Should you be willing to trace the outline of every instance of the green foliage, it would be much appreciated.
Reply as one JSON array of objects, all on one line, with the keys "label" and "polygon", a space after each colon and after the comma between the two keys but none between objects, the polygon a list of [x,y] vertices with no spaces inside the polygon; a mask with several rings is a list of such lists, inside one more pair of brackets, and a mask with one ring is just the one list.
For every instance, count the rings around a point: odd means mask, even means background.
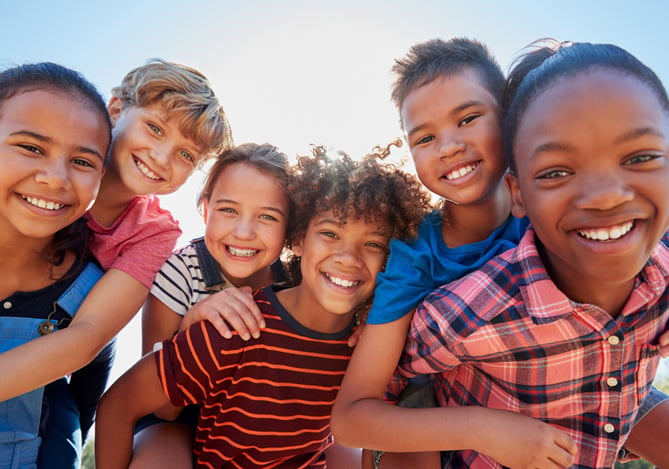
[{"label": "green foliage", "polygon": [[616,463],[615,469],[653,469],[654,467],[653,465],[643,460],[639,460],[637,461],[632,461],[625,463]]},{"label": "green foliage", "polygon": [[89,438],[84,446],[82,454],[82,462],[81,469],[95,469],[94,446],[94,438]]}]

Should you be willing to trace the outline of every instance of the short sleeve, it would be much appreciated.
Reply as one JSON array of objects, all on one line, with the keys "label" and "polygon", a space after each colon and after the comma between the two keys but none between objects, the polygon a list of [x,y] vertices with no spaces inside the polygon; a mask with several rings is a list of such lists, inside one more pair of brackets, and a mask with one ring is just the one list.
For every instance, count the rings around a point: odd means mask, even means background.
[{"label": "short sleeve", "polygon": [[150,293],[177,314],[184,316],[194,303],[194,283],[191,270],[194,266],[189,266],[193,260],[188,254],[185,248],[171,255],[156,274]]},{"label": "short sleeve", "polygon": [[170,212],[161,208],[157,197],[137,197],[122,214],[111,227],[105,227],[99,224],[89,214],[87,221],[94,234],[91,244],[91,250],[106,271],[111,268],[120,270],[132,276],[146,286],[150,288],[156,274],[174,249],[181,232],[177,222],[172,216]]}]

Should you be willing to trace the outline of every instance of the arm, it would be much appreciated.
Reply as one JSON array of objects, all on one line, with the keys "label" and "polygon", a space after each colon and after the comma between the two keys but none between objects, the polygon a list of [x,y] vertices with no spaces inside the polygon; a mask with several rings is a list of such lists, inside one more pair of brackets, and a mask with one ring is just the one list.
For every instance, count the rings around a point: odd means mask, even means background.
[{"label": "arm", "polygon": [[398,452],[420,452],[442,450],[472,449],[488,455],[508,467],[524,467],[532,463],[534,467],[551,467],[546,461],[554,461],[563,467],[569,466],[575,451],[575,445],[567,435],[544,422],[513,412],[477,407],[417,408],[402,408],[384,402],[384,391],[398,361],[407,333],[410,315],[385,325],[367,325],[354,352],[332,412],[332,430],[336,440],[343,445]]},{"label": "arm", "polygon": [[669,400],[664,400],[650,411],[635,424],[625,444],[627,450],[659,467],[669,467],[669,453],[667,450],[667,436],[669,433]]},{"label": "arm", "polygon": [[[5,400],[37,388],[79,369],[91,361],[100,351],[129,321],[139,309],[148,292],[147,287],[129,275],[117,269],[110,269],[98,282],[88,295],[70,325],[66,328],[38,338],[6,352],[0,354],[0,375],[4,377],[0,382],[0,400]],[[119,295],[112,292],[124,292]]]},{"label": "arm", "polygon": [[127,468],[131,458],[134,425],[139,418],[170,402],[164,393],[156,370],[155,359],[152,353],[145,356],[117,380],[103,396],[99,404],[96,423],[95,452],[96,465],[97,469],[116,468]]}]

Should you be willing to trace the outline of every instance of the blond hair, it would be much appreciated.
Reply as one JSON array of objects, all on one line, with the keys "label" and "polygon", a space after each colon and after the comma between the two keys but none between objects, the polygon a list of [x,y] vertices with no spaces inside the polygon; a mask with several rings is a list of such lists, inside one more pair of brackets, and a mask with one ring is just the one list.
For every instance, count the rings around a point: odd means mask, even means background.
[{"label": "blond hair", "polygon": [[203,155],[201,161],[227,150],[233,146],[232,132],[223,108],[206,77],[197,70],[184,65],[159,59],[150,59],[147,63],[130,71],[123,79],[121,85],[112,89],[112,95],[120,99],[123,106],[134,106],[145,107],[160,101],[171,118],[176,120],[179,128],[182,133],[201,147]]}]

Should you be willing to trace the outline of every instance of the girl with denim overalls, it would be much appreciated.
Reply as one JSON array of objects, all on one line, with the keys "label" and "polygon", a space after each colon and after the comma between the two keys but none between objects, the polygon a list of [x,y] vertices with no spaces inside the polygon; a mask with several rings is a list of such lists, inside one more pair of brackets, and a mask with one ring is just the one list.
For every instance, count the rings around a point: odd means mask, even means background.
[{"label": "girl with denim overalls", "polygon": [[[79,454],[81,442],[76,438],[79,421],[76,392],[70,384],[69,377],[53,377],[48,371],[49,366],[35,358],[33,366],[25,366],[32,356],[49,356],[54,363],[64,356],[78,352],[68,345],[60,330],[66,328],[86,295],[102,274],[88,250],[89,233],[82,216],[94,201],[98,191],[110,138],[111,126],[105,104],[96,89],[78,73],[53,63],[21,65],[0,72],[0,253],[3,265],[3,275],[0,281],[0,375],[5,384],[0,395],[0,469],[62,467],[58,458],[71,459]],[[13,385],[31,391],[16,396],[10,391]],[[48,460],[39,460],[43,451],[49,454]],[[61,432],[73,438],[60,438]]]}]

